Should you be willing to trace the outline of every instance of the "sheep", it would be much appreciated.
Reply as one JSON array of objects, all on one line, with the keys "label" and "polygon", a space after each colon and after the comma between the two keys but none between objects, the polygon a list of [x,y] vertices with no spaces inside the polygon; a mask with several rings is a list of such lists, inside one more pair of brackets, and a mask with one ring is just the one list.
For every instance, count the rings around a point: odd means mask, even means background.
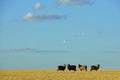
[{"label": "sheep", "polygon": [[76,67],[77,66],[68,64],[67,66],[69,71],[73,70],[76,71]]},{"label": "sheep", "polygon": [[95,70],[97,71],[100,67],[100,65],[98,64],[96,65],[91,65],[90,71]]},{"label": "sheep", "polygon": [[63,72],[66,68],[66,64],[62,65],[59,65],[57,71],[62,70]]},{"label": "sheep", "polygon": [[82,65],[78,64],[78,69],[79,67],[80,71],[84,70],[87,71],[87,66],[86,65]]}]

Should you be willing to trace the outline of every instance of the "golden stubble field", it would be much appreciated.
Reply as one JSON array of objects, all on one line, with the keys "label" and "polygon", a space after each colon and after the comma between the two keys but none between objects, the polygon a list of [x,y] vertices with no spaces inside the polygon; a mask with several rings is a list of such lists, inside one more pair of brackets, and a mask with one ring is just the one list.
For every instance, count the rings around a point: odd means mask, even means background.
[{"label": "golden stubble field", "polygon": [[78,71],[80,70],[74,71],[70,71],[66,70],[64,71],[48,70],[0,70],[0,80],[120,80],[120,70],[106,70],[90,71]]}]

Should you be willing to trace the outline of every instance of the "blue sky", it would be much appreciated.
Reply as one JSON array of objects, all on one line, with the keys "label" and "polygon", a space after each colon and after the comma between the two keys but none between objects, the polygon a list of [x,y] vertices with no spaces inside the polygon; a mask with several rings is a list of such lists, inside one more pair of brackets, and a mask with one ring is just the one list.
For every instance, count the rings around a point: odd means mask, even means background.
[{"label": "blue sky", "polygon": [[1,14],[0,23],[0,69],[46,69],[50,68],[55,69],[57,65],[68,64],[85,64],[89,66],[92,64],[97,64],[97,63],[101,64],[101,68],[106,69],[120,69],[120,64],[118,64],[120,60],[119,58],[120,54],[120,1],[118,0],[48,0],[11,0],[3,0],[5,1],[0,1],[1,7],[1,11],[0,16]]}]

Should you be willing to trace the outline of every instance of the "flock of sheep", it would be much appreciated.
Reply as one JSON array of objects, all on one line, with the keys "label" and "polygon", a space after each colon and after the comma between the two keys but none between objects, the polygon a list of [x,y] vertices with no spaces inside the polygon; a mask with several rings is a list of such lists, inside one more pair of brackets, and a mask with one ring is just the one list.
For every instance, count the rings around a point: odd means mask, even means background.
[{"label": "flock of sheep", "polygon": [[[100,65],[98,64],[96,65],[91,65],[90,67],[90,71],[95,70],[97,71],[100,67]],[[70,72],[72,70],[76,71],[76,65],[72,65],[68,64],[67,67],[67,68]],[[84,71],[82,70],[87,71],[87,65],[82,65],[78,64],[78,69],[79,67],[80,71]],[[58,66],[57,71],[62,70],[63,72],[66,68],[66,64],[62,65],[60,65]]]}]

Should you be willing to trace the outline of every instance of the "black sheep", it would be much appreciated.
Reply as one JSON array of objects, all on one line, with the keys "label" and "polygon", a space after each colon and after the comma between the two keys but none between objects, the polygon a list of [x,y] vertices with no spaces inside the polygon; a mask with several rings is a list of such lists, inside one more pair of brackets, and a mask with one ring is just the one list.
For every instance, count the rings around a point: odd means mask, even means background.
[{"label": "black sheep", "polygon": [[62,70],[63,72],[66,68],[66,65],[65,64],[63,65],[59,65],[57,71]]},{"label": "black sheep", "polygon": [[69,71],[72,70],[76,71],[76,67],[77,66],[68,64],[67,66]]},{"label": "black sheep", "polygon": [[96,65],[91,65],[90,71],[95,70],[97,71],[100,67],[100,65],[98,64]]}]

